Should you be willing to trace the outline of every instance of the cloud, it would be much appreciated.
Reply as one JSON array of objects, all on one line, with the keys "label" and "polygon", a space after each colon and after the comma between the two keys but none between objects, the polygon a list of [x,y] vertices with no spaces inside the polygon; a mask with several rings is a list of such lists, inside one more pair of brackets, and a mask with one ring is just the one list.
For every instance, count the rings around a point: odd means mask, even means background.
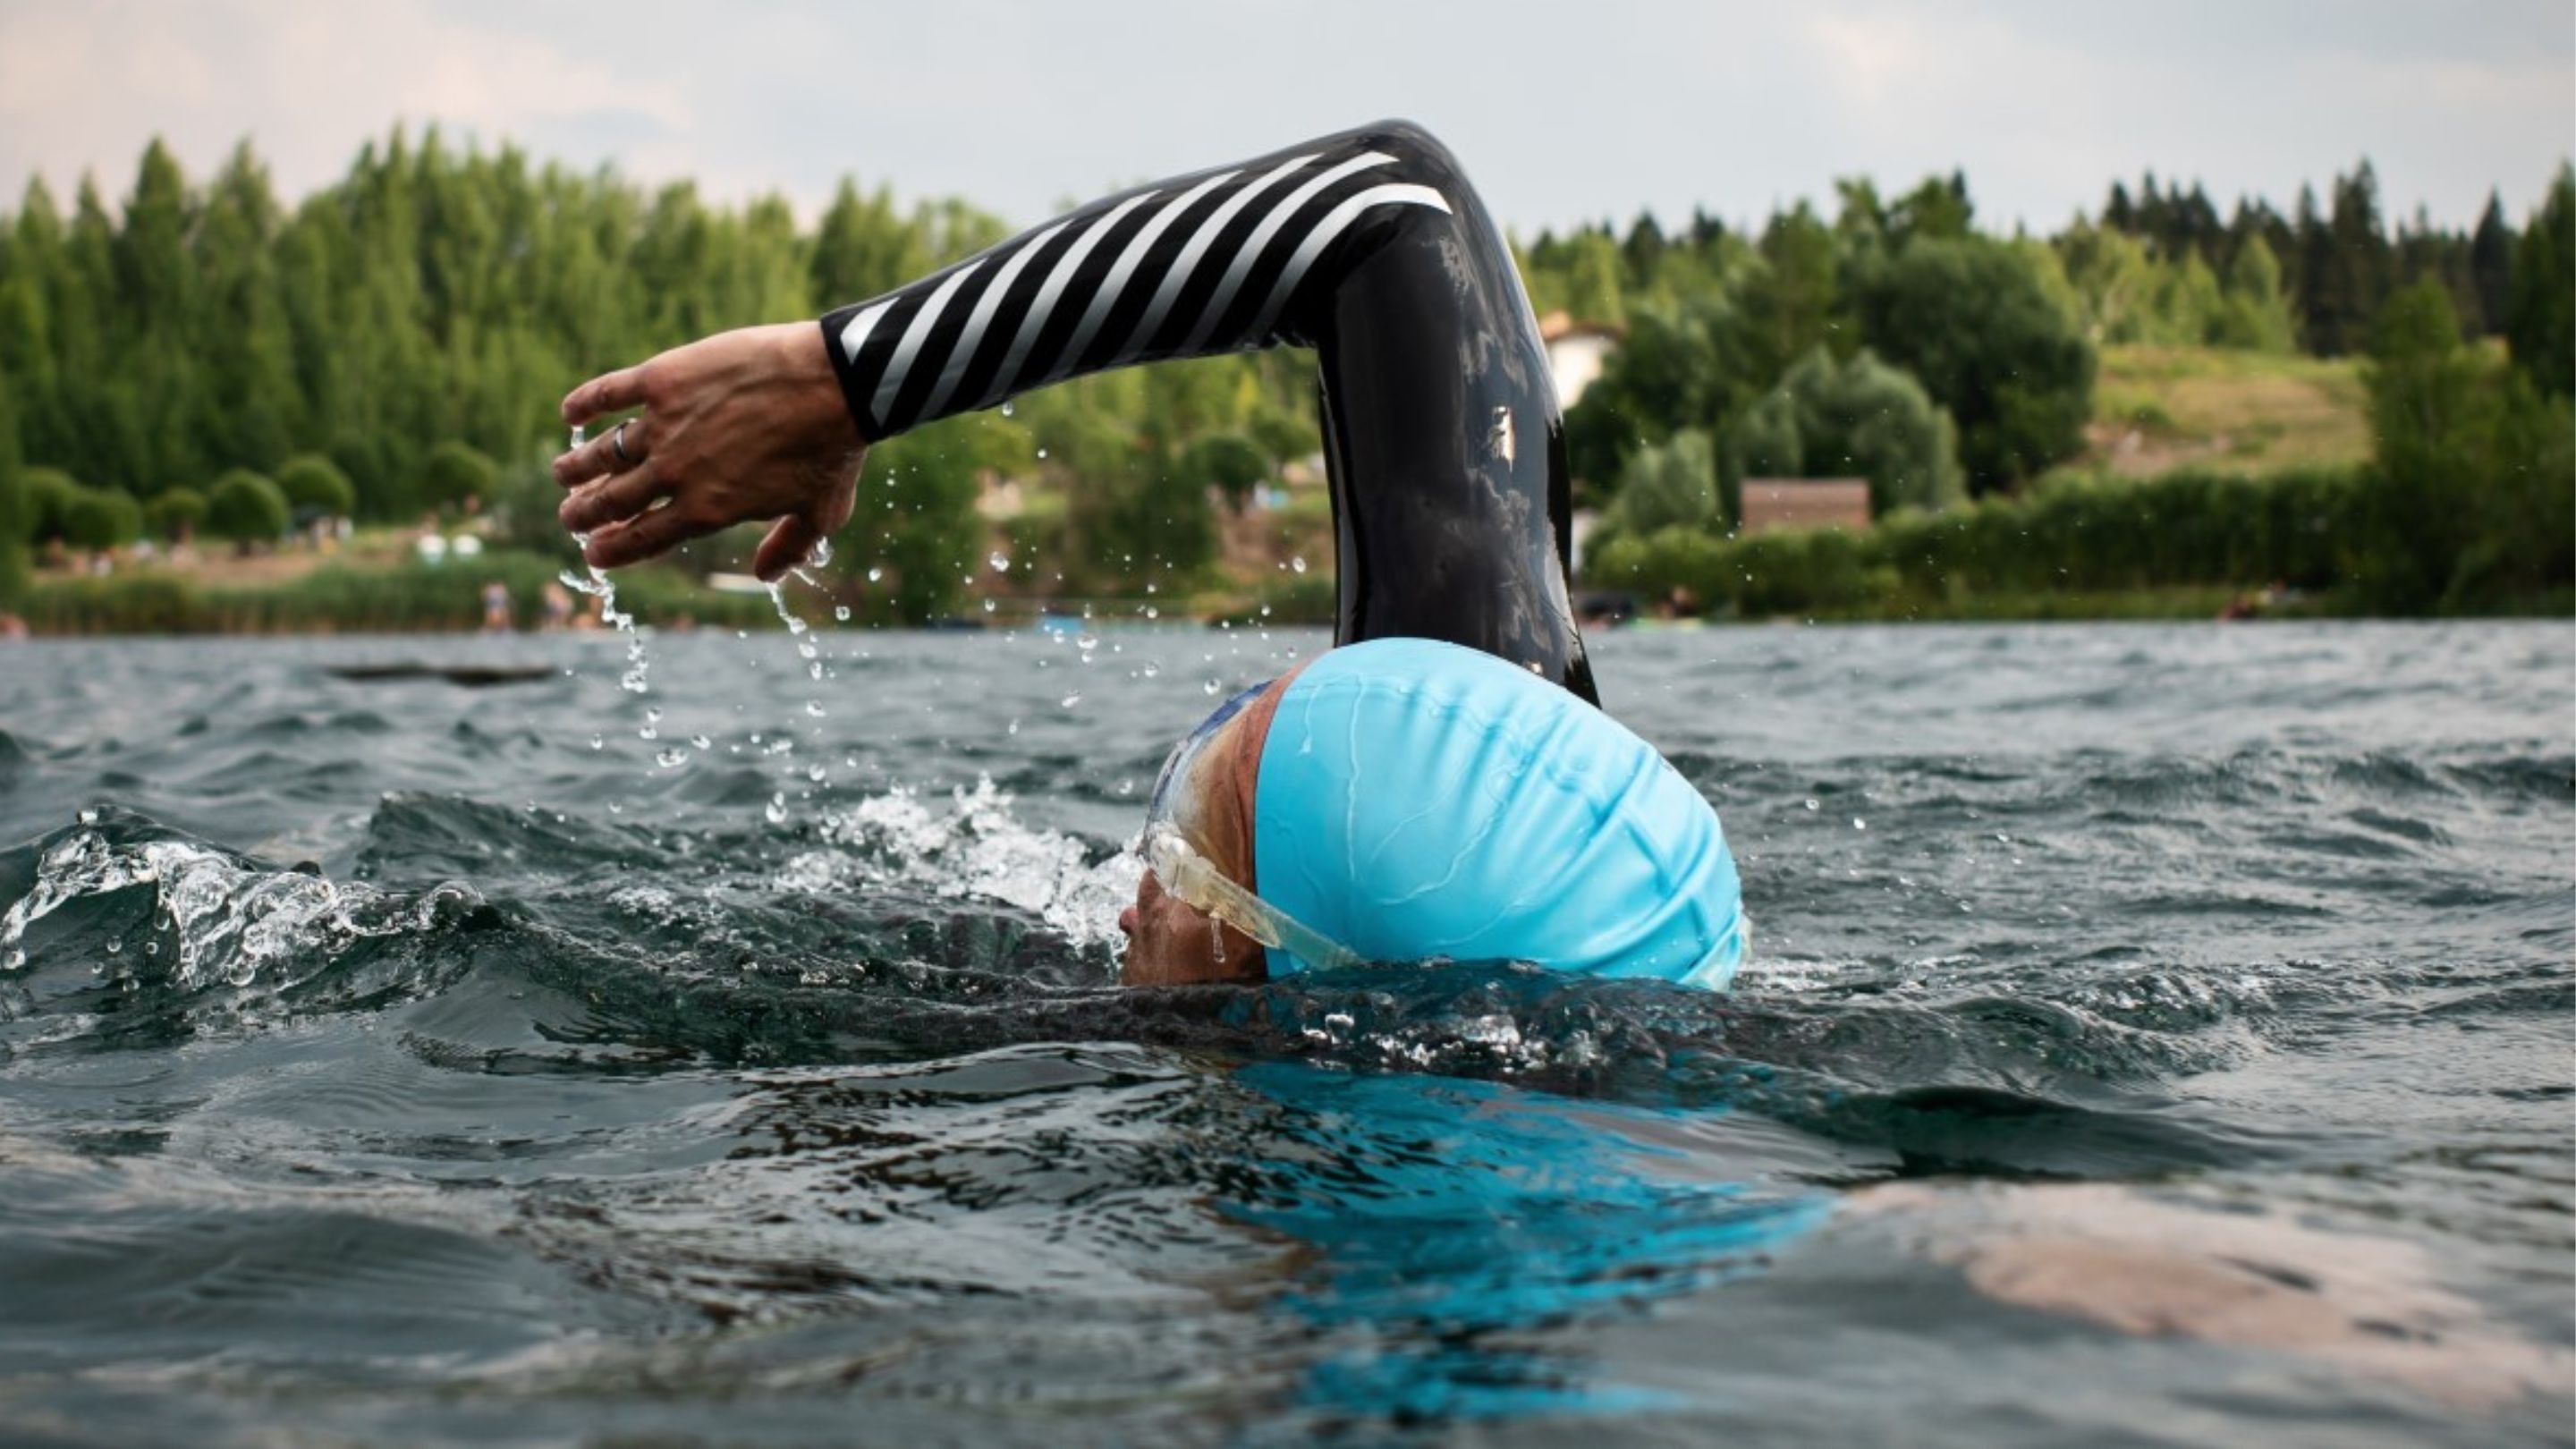
[{"label": "cloud", "polygon": [[38,169],[62,183],[92,165],[118,194],[147,138],[163,133],[199,176],[248,133],[291,195],[330,181],[368,135],[427,120],[585,168],[608,160],[646,182],[689,176],[722,200],[781,189],[811,214],[845,171],[911,196],[961,194],[1023,222],[1106,187],[1265,150],[1304,135],[1392,113],[1428,121],[1464,156],[1499,217],[1524,231],[1652,209],[1674,220],[1701,206],[1739,222],[1858,173],[1899,189],[1929,172],[1965,168],[1985,222],[2051,227],[2140,168],[2285,201],[2368,153],[2396,211],[2427,201],[2438,219],[2466,223],[2495,184],[2518,203],[2536,195],[2576,130],[2576,24],[2563,0],[2519,0],[2458,15],[2402,0],[2347,0],[2330,8],[2177,0],[2149,9],[1974,0],[1931,8],[1873,0],[1811,0],[1803,5],[1489,0],[1469,9],[1348,0],[1127,0],[1074,6],[974,0],[894,6],[628,0],[614,11],[522,0],[226,0],[178,7],[132,0],[0,0],[0,199]]},{"label": "cloud", "polygon": [[110,194],[122,194],[127,171],[152,135],[163,136],[195,175],[213,168],[236,140],[250,135],[290,195],[324,184],[343,170],[360,141],[400,121],[431,123],[493,139],[569,123],[589,125],[612,148],[643,137],[688,131],[699,121],[675,78],[619,76],[603,60],[542,36],[502,32],[463,21],[422,0],[379,0],[362,6],[236,2],[184,7],[116,0],[77,7],[21,4],[0,11],[0,177],[50,172],[58,182],[94,166]]}]

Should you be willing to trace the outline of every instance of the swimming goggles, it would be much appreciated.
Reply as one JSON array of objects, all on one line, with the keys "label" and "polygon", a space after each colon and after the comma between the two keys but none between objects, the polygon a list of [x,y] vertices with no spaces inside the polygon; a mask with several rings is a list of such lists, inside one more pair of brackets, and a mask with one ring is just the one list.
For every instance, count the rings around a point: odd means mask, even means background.
[{"label": "swimming goggles", "polygon": [[[1200,763],[1218,742],[1226,726],[1276,681],[1265,681],[1233,696],[1176,745],[1158,774],[1141,839],[1142,855],[1166,891],[1264,946],[1286,953],[1307,968],[1326,969],[1365,964],[1363,957],[1309,927],[1221,871],[1209,857],[1202,828],[1201,800],[1195,777]],[[1274,959],[1273,967],[1283,974],[1292,964]]]}]

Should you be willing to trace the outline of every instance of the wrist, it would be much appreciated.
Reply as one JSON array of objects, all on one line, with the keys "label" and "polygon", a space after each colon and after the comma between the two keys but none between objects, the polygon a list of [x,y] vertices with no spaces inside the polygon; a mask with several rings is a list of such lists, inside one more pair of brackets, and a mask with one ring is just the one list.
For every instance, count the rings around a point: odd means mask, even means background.
[{"label": "wrist", "polygon": [[818,325],[803,328],[809,346],[822,354],[822,364],[861,448],[882,440],[884,434],[872,415],[864,384],[837,341],[854,307],[825,314]]},{"label": "wrist", "polygon": [[818,436],[845,434],[853,448],[864,448],[870,440],[860,420],[853,413],[832,362],[828,341],[816,327],[802,323],[779,325],[765,330],[770,334],[773,375],[781,381],[783,393],[798,423],[798,430]]}]

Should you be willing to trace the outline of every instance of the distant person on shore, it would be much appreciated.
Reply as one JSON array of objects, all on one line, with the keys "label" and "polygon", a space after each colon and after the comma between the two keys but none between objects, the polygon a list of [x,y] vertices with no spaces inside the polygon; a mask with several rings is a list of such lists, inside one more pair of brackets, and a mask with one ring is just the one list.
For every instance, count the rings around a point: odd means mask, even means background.
[{"label": "distant person on shore", "polygon": [[513,629],[511,600],[506,584],[499,580],[490,580],[483,586],[481,595],[483,608],[483,631],[487,633],[508,633]]},{"label": "distant person on shore", "polygon": [[892,292],[801,323],[726,332],[584,383],[563,401],[569,424],[644,409],[555,461],[564,527],[587,536],[588,562],[617,568],[746,520],[772,520],[753,569],[774,581],[850,518],[862,450],[906,430],[1072,376],[1135,363],[1293,344],[1315,348],[1340,550],[1337,648],[1225,703],[1177,747],[1158,778],[1142,839],[1150,868],[1128,913],[1125,978],[1136,985],[1247,979],[1362,961],[1514,958],[1570,972],[1724,986],[1746,951],[1737,873],[1713,809],[1652,747],[1601,712],[1568,598],[1569,481],[1549,364],[1508,248],[1450,152],[1422,129],[1398,121],[1326,137],[1253,160],[1122,192]]}]

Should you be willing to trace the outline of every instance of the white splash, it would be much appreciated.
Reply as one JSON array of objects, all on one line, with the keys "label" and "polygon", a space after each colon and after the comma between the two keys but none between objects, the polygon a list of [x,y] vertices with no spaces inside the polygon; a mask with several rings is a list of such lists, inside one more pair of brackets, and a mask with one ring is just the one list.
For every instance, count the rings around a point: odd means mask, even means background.
[{"label": "white splash", "polygon": [[1013,798],[983,776],[972,789],[955,788],[944,811],[916,791],[899,787],[821,820],[821,834],[830,847],[794,856],[780,873],[779,884],[789,891],[808,892],[890,884],[926,890],[945,897],[974,897],[1001,902],[1035,913],[1080,946],[1117,942],[1116,916],[1133,898],[1144,864],[1132,851],[1122,851],[1096,864],[1087,863],[1088,847],[1077,837],[1026,825],[1012,814]]},{"label": "white splash", "polygon": [[280,977],[294,958],[335,954],[357,940],[429,928],[447,903],[477,899],[463,886],[447,885],[408,902],[358,883],[337,882],[299,872],[262,869],[204,846],[169,839],[120,846],[95,829],[81,829],[56,842],[39,859],[34,887],[0,916],[0,964],[23,969],[26,934],[36,923],[75,901],[147,883],[154,888],[156,923],[170,932],[176,949],[172,984],[189,989],[218,983],[248,987],[264,974]]}]

